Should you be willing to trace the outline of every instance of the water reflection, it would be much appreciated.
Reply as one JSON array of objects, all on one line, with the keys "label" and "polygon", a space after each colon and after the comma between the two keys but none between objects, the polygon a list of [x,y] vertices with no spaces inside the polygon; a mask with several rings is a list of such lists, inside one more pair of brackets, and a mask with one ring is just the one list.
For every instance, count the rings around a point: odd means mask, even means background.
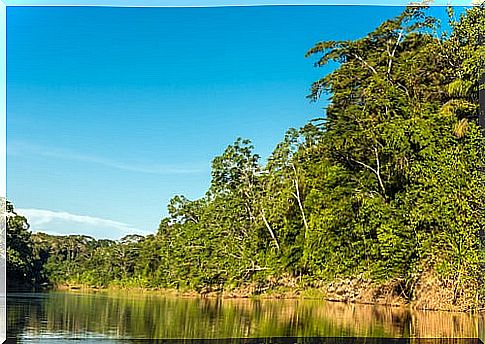
[{"label": "water reflection", "polygon": [[478,337],[478,318],[469,314],[441,312],[419,312],[396,308],[324,302],[316,300],[285,300],[209,299],[162,297],[154,294],[108,293],[87,294],[51,292],[52,293],[9,294],[7,301],[7,336],[27,339],[32,338],[221,338],[248,337],[315,337],[319,336],[332,337],[469,337]]}]

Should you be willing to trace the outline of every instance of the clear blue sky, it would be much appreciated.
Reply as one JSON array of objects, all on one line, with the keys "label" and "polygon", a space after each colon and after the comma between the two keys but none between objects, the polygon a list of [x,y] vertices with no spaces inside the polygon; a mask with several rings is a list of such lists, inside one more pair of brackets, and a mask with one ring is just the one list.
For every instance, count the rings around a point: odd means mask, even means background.
[{"label": "clear blue sky", "polygon": [[[311,83],[329,70],[313,68],[313,60],[303,58],[305,53],[315,43],[322,40],[354,39],[363,36],[384,20],[398,14],[400,7],[310,6],[264,6],[259,7],[185,8],[149,8],[7,7],[7,197],[29,218],[33,229],[57,233],[82,233],[99,237],[118,238],[130,232],[155,232],[171,197],[181,193],[192,199],[202,196],[210,183],[210,161],[238,137],[251,138],[260,156],[267,157],[289,127],[300,127],[312,118],[321,116],[323,103],[312,104],[306,98]],[[432,8],[433,13],[445,14],[443,8]]]}]

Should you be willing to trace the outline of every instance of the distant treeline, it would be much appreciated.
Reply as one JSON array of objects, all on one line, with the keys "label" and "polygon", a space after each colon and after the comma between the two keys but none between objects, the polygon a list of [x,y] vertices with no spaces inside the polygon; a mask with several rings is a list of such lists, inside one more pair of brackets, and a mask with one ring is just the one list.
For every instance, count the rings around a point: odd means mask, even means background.
[{"label": "distant treeline", "polygon": [[309,287],[341,277],[361,275],[379,283],[396,281],[396,293],[413,301],[416,285],[426,276],[435,276],[453,295],[452,303],[463,303],[477,308],[481,302],[480,268],[484,258],[478,234],[484,223],[483,203],[485,191],[483,173],[484,135],[478,124],[479,79],[483,72],[484,48],[479,42],[479,33],[485,26],[485,7],[472,7],[458,18],[449,9],[451,32],[445,34],[424,7],[409,7],[398,17],[388,20],[363,38],[351,41],[328,41],[318,43],[305,54],[316,59],[316,68],[336,61],[338,68],[311,84],[310,101],[317,101],[323,94],[330,99],[323,118],[312,121],[300,129],[290,129],[264,165],[248,140],[238,139],[212,162],[212,181],[204,197],[194,200],[175,196],[168,205],[169,216],[163,219],[156,234],[145,236],[128,236],[118,241],[98,240],[84,236],[57,237],[44,234],[29,234],[25,217],[8,216],[8,284],[79,283],[100,286],[122,286],[198,290],[233,290],[251,282],[262,286],[283,275]]}]

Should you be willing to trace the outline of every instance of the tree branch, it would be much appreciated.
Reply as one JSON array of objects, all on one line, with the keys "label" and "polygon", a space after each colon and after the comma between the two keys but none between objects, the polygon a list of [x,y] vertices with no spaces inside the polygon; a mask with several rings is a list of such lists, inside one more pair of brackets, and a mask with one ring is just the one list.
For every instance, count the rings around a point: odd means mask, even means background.
[{"label": "tree branch", "polygon": [[261,210],[261,212],[262,218],[267,228],[270,233],[271,236],[275,243],[278,250],[279,252],[280,250],[280,246],[273,231],[270,226],[265,216],[264,211],[265,210]]},{"label": "tree branch", "polygon": [[295,174],[295,178],[294,183],[296,191],[296,195],[294,192],[293,194],[294,196],[297,200],[300,210],[302,214],[302,217],[306,231],[305,232],[305,237],[306,239],[308,228],[308,224],[306,218],[301,200],[300,193],[299,189],[298,178],[297,174],[296,169],[293,163],[291,163],[291,165]]},{"label": "tree branch", "polygon": [[370,69],[371,69],[371,70],[374,74],[378,75],[378,73],[376,69],[370,65],[364,60],[363,59],[363,58],[358,55],[354,53],[351,54],[360,61]]},{"label": "tree branch", "polygon": [[377,148],[375,147],[374,146],[374,150],[376,158],[377,169],[374,168],[362,162],[357,160],[350,157],[347,158],[362,166],[368,169],[374,173],[378,179],[379,185],[383,193],[384,198],[385,196],[386,191],[380,174],[380,162]]},{"label": "tree branch", "polygon": [[403,30],[400,30],[399,35],[397,39],[396,43],[391,54],[388,49],[388,52],[390,57],[388,63],[388,67],[387,74],[389,75],[391,71],[392,62],[397,48],[400,43],[403,36]]}]

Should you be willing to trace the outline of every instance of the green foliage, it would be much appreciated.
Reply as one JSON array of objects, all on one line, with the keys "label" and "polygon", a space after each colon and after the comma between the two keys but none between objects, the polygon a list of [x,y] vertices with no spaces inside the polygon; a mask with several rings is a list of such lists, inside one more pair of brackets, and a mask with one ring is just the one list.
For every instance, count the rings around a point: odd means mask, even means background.
[{"label": "green foliage", "polygon": [[[75,281],[88,284],[192,289],[202,292],[230,289],[253,282],[257,285],[270,284],[271,277],[285,275],[302,280],[330,279],[363,273],[377,281],[400,280],[401,293],[411,299],[418,279],[425,272],[434,271],[453,288],[454,302],[477,299],[481,262],[478,235],[484,217],[479,203],[484,197],[483,176],[476,168],[482,166],[483,134],[477,123],[478,103],[478,78],[483,72],[483,46],[478,46],[478,34],[485,25],[484,7],[471,8],[457,21],[451,20],[452,33],[448,36],[437,37],[438,23],[421,7],[409,7],[400,16],[386,21],[366,36],[357,40],[320,42],[308,51],[307,56],[318,56],[317,68],[335,61],[339,67],[312,84],[309,98],[315,102],[324,94],[331,100],[323,119],[312,121],[300,129],[290,129],[263,165],[250,141],[239,138],[212,162],[212,182],[205,196],[194,201],[177,195],[168,204],[169,216],[162,219],[157,233],[146,237],[130,236],[116,242],[100,241],[81,236],[53,237],[39,234],[35,236],[37,259],[42,261],[43,276],[54,282]],[[28,271],[28,245],[15,247],[10,259],[18,271]],[[18,228],[17,242],[28,243],[23,224],[26,220],[18,217],[12,228]]]},{"label": "green foliage", "polygon": [[27,221],[25,217],[19,215],[15,212],[12,204],[8,200],[6,203],[6,225],[7,229],[6,234],[6,259],[7,289],[18,288],[32,288],[34,281],[34,267],[32,246],[32,242]]}]

